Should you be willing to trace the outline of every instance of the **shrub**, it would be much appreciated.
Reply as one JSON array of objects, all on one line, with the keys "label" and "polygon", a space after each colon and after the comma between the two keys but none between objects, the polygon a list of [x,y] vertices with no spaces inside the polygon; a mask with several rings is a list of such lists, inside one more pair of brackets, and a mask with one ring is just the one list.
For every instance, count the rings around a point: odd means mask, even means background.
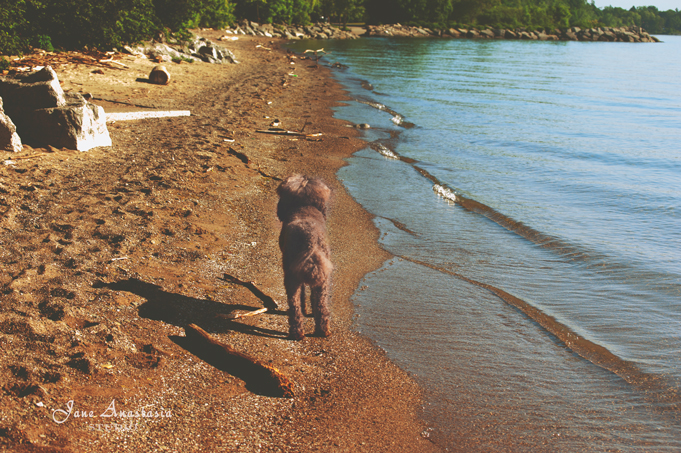
[{"label": "shrub", "polygon": [[20,53],[28,50],[30,45],[53,51],[53,46],[68,49],[79,49],[86,46],[107,49],[148,39],[156,32],[168,28],[172,31],[181,34],[191,27],[223,27],[234,20],[232,4],[226,0],[30,0],[0,0],[0,53]]}]

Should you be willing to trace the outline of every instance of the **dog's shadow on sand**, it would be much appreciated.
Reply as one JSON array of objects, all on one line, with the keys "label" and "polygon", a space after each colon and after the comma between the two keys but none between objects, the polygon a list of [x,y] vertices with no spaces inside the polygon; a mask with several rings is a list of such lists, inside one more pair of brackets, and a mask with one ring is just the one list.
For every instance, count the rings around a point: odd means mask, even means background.
[{"label": "dog's shadow on sand", "polygon": [[[208,300],[194,298],[166,291],[159,286],[133,278],[111,283],[97,282],[94,286],[100,288],[107,288],[113,291],[126,291],[137,295],[147,300],[139,308],[139,317],[169,323],[186,329],[189,324],[194,324],[209,332],[220,333],[235,331],[250,335],[282,339],[287,337],[287,333],[245,324],[225,317],[237,310],[251,311],[258,308],[239,304],[226,304]],[[244,381],[248,390],[259,395],[277,397],[282,395],[281,389],[274,385],[270,374],[241,355],[220,354],[221,349],[204,342],[192,341],[189,337],[171,335],[169,339],[182,348],[220,370],[228,373]],[[252,292],[268,307],[268,313],[281,315],[286,313],[275,309],[276,303],[255,288]]]},{"label": "dog's shadow on sand", "polygon": [[[137,279],[132,278],[111,283],[103,283],[95,284],[95,287],[101,287],[116,291],[123,291],[133,293],[147,300],[139,306],[139,317],[165,322],[184,328],[190,324],[195,324],[209,332],[222,333],[234,331],[250,335],[277,338],[286,338],[288,333],[245,324],[239,321],[228,318],[231,313],[241,310],[249,311],[260,308],[241,304],[228,304],[190,297],[166,291],[159,286]],[[285,315],[285,311],[279,310],[274,302],[264,301],[269,314]]]}]

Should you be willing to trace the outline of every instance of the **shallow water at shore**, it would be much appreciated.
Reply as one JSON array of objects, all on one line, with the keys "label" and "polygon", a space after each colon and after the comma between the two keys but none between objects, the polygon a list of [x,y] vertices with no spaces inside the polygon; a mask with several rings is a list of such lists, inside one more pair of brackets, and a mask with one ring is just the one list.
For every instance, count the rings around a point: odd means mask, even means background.
[{"label": "shallow water at shore", "polygon": [[367,136],[372,146],[356,154],[338,174],[352,195],[373,214],[382,233],[381,244],[397,257],[366,277],[356,296],[359,329],[375,340],[402,367],[415,374],[429,392],[426,416],[435,423],[434,440],[452,451],[678,451],[681,446],[681,275],[679,218],[681,210],[681,91],[679,62],[670,58],[681,50],[681,38],[664,36],[662,44],[563,43],[499,41],[378,39],[324,43],[330,59],[351,67],[336,74],[357,101],[337,110],[337,117],[373,125]]}]

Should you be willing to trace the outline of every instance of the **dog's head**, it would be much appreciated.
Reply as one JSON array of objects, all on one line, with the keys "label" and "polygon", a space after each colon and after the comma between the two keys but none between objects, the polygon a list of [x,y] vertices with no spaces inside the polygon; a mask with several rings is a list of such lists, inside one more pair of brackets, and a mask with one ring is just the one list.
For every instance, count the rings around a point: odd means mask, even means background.
[{"label": "dog's head", "polygon": [[326,218],[327,210],[327,204],[331,194],[331,189],[323,182],[317,178],[311,178],[301,175],[292,175],[284,179],[277,190],[280,199],[277,208],[277,216],[282,222],[293,212],[301,207],[310,206],[318,209]]}]

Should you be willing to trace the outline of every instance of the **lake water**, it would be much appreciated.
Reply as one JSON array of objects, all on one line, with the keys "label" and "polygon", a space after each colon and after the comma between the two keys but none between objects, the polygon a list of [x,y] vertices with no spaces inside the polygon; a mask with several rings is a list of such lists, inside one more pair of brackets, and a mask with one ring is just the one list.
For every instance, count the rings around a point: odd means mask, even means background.
[{"label": "lake water", "polygon": [[354,155],[338,175],[355,199],[376,216],[383,246],[396,257],[365,278],[354,298],[359,316],[356,327],[375,341],[400,366],[414,375],[427,391],[424,416],[432,429],[423,434],[451,452],[679,452],[681,443],[681,37],[662,36],[659,44],[413,39],[300,42],[295,50],[326,48],[325,62],[348,66],[334,72],[355,100],[336,110],[337,117],[372,126],[365,134],[370,146]]}]

